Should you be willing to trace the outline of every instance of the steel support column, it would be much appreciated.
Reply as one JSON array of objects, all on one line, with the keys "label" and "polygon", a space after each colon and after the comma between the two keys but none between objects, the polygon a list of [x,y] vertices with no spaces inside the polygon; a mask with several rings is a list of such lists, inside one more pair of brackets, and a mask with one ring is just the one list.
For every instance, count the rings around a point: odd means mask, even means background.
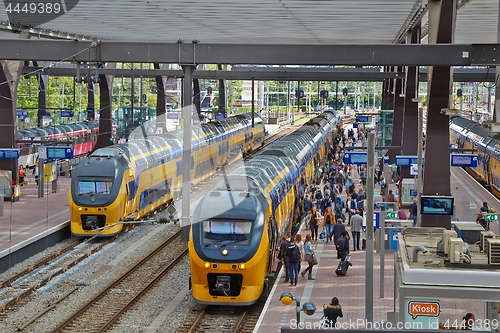
[{"label": "steel support column", "polygon": [[[393,110],[394,110],[393,117],[393,122],[392,137],[391,146],[397,147],[401,147],[402,138],[403,122],[403,117],[404,99],[405,98],[401,97],[403,84],[403,79],[394,79],[393,93],[392,95],[394,99]],[[389,158],[390,163],[394,163],[396,155],[401,155],[401,148],[392,148],[388,150],[387,155]],[[403,69],[400,67],[394,67],[395,73]]]},{"label": "steel support column", "polygon": [[[225,80],[220,78],[219,83],[219,88],[218,107],[218,112],[221,113],[227,113],[226,106],[226,95],[225,90],[226,92]],[[218,70],[221,71],[223,69],[221,64],[218,64]]]},{"label": "steel support column", "polygon": [[[452,77],[452,67],[447,66],[443,67],[429,67],[428,102],[425,154],[425,164],[423,178],[423,195],[451,195],[450,188],[449,132],[449,116],[441,113],[442,109],[449,108]],[[456,0],[432,0],[429,15],[429,43],[453,43],[454,30],[456,15]],[[450,229],[451,225],[451,216],[429,215],[422,215],[421,226],[428,227],[442,227]]]},{"label": "steel support column", "polygon": [[[386,110],[388,109],[389,91],[389,82],[392,80],[388,79],[384,79],[382,85],[381,107],[381,110]],[[384,72],[390,72],[390,67],[386,66],[384,66]]]},{"label": "steel support column", "polygon": [[[157,128],[161,128],[162,133],[167,131],[166,126],[166,102],[165,87],[165,83],[163,77],[159,75],[155,76],[156,87],[157,101],[156,112],[157,122],[156,124]],[[154,69],[158,71],[161,67],[159,63],[154,63]]]},{"label": "steel support column", "polygon": [[[94,83],[90,80],[87,84],[88,95],[87,112],[87,119],[90,120],[94,120],[95,118],[95,100]],[[88,110],[92,111],[90,116],[88,112]]]},{"label": "steel support column", "polygon": [[[406,71],[405,88],[403,125],[402,148],[402,155],[417,155],[418,137],[418,103],[411,101],[418,96],[418,67],[412,66],[407,66]],[[407,43],[411,43],[414,44],[419,42],[420,38],[420,22],[407,34]],[[407,178],[411,177],[409,167],[402,167],[400,171],[401,178]]]},{"label": "steel support column", "polygon": [[[48,75],[45,75],[37,74],[38,88],[38,109],[37,116],[38,126],[42,128],[42,116],[50,115],[47,111],[47,91],[46,91],[48,84]],[[36,62],[37,61],[33,61],[34,66],[38,66]]]},{"label": "steel support column", "polygon": [[[495,122],[500,122],[500,85],[495,83],[495,97],[493,115],[492,120]],[[497,42],[499,42],[500,40],[500,19],[498,20],[497,33]],[[497,78],[500,74],[500,66],[496,66],[495,78],[496,76]],[[500,1],[499,4],[498,15],[500,15]]]},{"label": "steel support column", "polygon": [[111,139],[112,135],[112,112],[111,108],[112,94],[112,84],[113,78],[105,75],[99,75],[100,103],[99,133],[97,142],[94,150],[112,145]]},{"label": "steel support column", "polygon": [[201,88],[200,79],[193,79],[193,103],[195,107],[195,109],[197,113],[198,119],[201,119]]},{"label": "steel support column", "polygon": [[191,221],[190,218],[190,210],[191,170],[191,143],[192,139],[191,135],[193,114],[192,109],[192,85],[193,81],[192,76],[194,70],[196,66],[192,65],[183,65],[184,76],[182,108],[183,130],[183,144],[182,167],[182,203],[181,226],[181,240],[185,242],[189,241],[189,234]]},{"label": "steel support column", "polygon": [[[14,79],[9,69],[15,67],[19,62],[0,61],[0,88],[0,147],[5,148],[17,148],[16,140],[16,93],[18,81]],[[12,170],[12,178],[17,181],[18,172],[17,171],[17,160],[4,159],[0,159],[0,169],[8,170]]]}]

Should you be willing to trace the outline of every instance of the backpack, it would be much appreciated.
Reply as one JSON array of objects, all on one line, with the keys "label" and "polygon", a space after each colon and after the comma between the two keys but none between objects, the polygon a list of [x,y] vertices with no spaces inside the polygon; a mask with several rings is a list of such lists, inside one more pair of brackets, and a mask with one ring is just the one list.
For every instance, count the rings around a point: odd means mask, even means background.
[{"label": "backpack", "polygon": [[357,206],[357,204],[355,199],[351,199],[350,202],[350,211],[351,213],[355,213]]},{"label": "backpack", "polygon": [[381,182],[381,189],[386,189],[387,187],[387,183],[385,180]]},{"label": "backpack", "polygon": [[346,242],[347,238],[342,237],[336,240],[338,241],[335,241],[335,244],[337,251],[346,251]]},{"label": "backpack", "polygon": [[287,255],[291,262],[301,262],[301,258],[300,251],[297,245],[295,244],[293,245],[288,247],[287,251]]},{"label": "backpack", "polygon": [[321,190],[317,190],[315,194],[315,199],[317,200],[321,200],[323,197]]}]

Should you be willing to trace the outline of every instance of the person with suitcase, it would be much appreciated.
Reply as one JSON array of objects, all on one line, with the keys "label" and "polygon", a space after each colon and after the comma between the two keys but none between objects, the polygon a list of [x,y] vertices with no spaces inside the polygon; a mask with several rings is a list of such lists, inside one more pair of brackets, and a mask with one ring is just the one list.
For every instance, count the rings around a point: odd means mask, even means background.
[{"label": "person with suitcase", "polygon": [[335,242],[335,245],[337,250],[338,256],[341,261],[345,261],[347,256],[349,253],[349,240],[348,236],[347,231],[343,230],[340,235],[340,239],[339,237]]}]

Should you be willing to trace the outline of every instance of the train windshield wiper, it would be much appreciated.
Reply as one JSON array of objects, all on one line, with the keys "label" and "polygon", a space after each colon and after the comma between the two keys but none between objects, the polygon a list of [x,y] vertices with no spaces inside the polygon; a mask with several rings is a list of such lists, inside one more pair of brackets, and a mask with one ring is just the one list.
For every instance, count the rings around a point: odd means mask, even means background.
[{"label": "train windshield wiper", "polygon": [[241,242],[247,240],[245,239],[241,240],[227,240],[219,241],[211,243],[205,244],[205,247],[207,247],[211,245],[221,245],[219,246],[223,247],[229,244],[233,244]]}]

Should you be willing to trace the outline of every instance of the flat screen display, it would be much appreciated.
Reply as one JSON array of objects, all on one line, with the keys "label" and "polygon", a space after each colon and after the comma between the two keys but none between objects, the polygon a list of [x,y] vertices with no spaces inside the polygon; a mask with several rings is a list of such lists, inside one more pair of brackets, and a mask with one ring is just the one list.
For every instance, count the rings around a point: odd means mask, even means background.
[{"label": "flat screen display", "polygon": [[421,196],[421,214],[436,215],[453,215],[454,201],[454,197],[444,196]]}]

